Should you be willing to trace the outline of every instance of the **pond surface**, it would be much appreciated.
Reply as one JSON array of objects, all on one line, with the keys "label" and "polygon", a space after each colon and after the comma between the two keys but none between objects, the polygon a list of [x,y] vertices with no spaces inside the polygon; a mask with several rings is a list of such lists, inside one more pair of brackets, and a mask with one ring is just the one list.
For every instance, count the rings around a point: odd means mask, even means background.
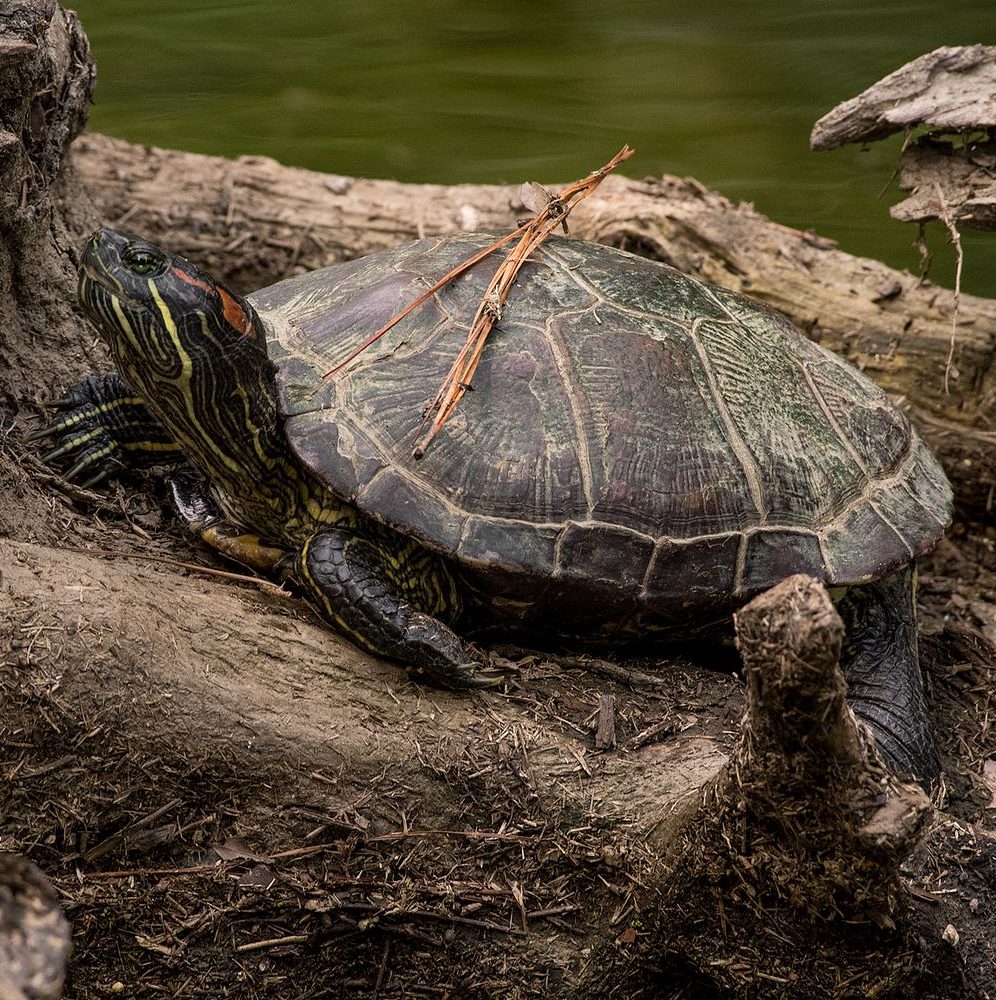
[{"label": "pond surface", "polygon": [[[422,182],[568,182],[601,164],[626,141],[638,151],[622,170],[631,175],[688,174],[735,200],[746,200],[778,222],[835,238],[844,249],[917,271],[916,227],[892,222],[887,209],[900,195],[892,177],[901,139],[826,153],[809,152],[808,135],[815,119],[910,59],[941,45],[994,42],[994,0],[792,0],[679,0],[643,2],[441,0],[437,3],[234,0],[137,5],[131,0],[81,0],[75,5],[91,39],[100,72],[90,127],[135,141],[221,155],[265,154],[291,164],[340,173]],[[996,297],[996,235],[966,233],[964,290]],[[933,224],[931,278],[952,285],[955,258],[943,229]]]}]

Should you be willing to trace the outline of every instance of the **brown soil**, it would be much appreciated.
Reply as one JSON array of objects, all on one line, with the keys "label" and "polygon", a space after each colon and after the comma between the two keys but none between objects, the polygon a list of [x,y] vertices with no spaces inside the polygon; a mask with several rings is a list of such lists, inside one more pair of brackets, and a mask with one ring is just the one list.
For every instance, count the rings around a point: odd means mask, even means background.
[{"label": "brown soil", "polygon": [[[622,664],[518,655],[521,674],[501,692],[458,696],[417,688],[395,667],[364,656],[328,633],[300,603],[272,588],[200,574],[176,562],[233,571],[190,543],[173,523],[152,475],[94,495],[66,487],[12,437],[4,449],[5,528],[1,601],[10,630],[2,645],[3,848],[28,855],[53,879],[73,924],[75,949],[66,995],[405,996],[572,996],[596,972],[613,969],[612,996],[697,996],[707,985],[695,956],[724,955],[759,994],[794,996],[803,983],[816,995],[903,996],[996,996],[996,951],[991,934],[996,878],[996,792],[980,776],[996,754],[992,717],[993,666],[986,638],[996,638],[996,575],[991,544],[982,530],[955,532],[923,569],[921,595],[932,712],[945,754],[945,788],[934,828],[905,871],[913,911],[896,932],[869,924],[815,928],[821,948],[808,948],[797,916],[767,905],[760,911],[772,927],[772,949],[758,955],[756,934],[716,941],[714,929],[686,926],[680,909],[662,908],[657,893],[683,798],[717,772],[736,732],[743,696],[737,677],[707,668],[730,653],[704,646],[696,659]],[[615,696],[616,750],[595,751],[593,727],[600,694]],[[730,922],[743,904],[727,896]]]}]

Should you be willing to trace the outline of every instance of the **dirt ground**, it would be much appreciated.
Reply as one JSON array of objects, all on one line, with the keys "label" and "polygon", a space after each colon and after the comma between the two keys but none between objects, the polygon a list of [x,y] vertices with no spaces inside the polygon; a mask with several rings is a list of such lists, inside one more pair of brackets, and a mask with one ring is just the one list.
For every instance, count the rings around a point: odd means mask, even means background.
[{"label": "dirt ground", "polygon": [[[682,790],[668,775],[678,766],[691,789],[716,772],[736,733],[743,687],[728,667],[732,653],[710,646],[673,660],[618,664],[505,650],[521,664],[519,676],[500,692],[458,697],[418,688],[396,668],[357,653],[321,628],[304,605],[273,588],[206,574],[179,564],[234,571],[188,541],[172,519],[153,473],[94,494],[66,486],[10,433],[3,443],[3,492],[18,501],[0,512],[3,554],[2,717],[2,848],[29,856],[52,878],[72,923],[75,949],[66,996],[570,997],[593,971],[616,969],[605,996],[724,996],[672,942],[696,939],[677,913],[660,913],[655,888],[668,865],[660,851]],[[996,560],[991,529],[958,526],[923,567],[920,589],[924,656],[946,775],[934,827],[905,871],[911,913],[898,933],[866,924],[830,933],[814,976],[826,996],[910,996],[996,996],[996,764],[991,647],[996,637]],[[411,760],[337,753],[336,721],[349,707],[328,703],[329,691],[364,701],[341,682],[387,690],[400,715],[396,731],[375,702],[361,704],[370,732],[416,731]],[[773,950],[753,957],[757,995],[796,996],[804,974]],[[598,752],[592,740],[599,696],[614,696],[616,748]],[[436,715],[465,718],[478,738],[432,728]],[[827,964],[852,951],[851,979],[827,980]],[[553,768],[541,756],[557,733],[569,751]],[[628,762],[659,748],[662,756],[627,771]],[[180,634],[205,644],[202,653],[176,645]],[[182,676],[193,665],[207,680]],[[282,647],[284,665],[266,653]],[[258,656],[246,665],[246,641]]]}]

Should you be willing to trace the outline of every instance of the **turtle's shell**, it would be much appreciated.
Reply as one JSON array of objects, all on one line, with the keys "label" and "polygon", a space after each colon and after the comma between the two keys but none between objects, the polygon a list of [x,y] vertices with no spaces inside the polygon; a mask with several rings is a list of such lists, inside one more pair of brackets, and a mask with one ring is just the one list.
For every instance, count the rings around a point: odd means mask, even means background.
[{"label": "turtle's shell", "polygon": [[453,558],[495,594],[538,604],[582,621],[592,614],[603,622],[635,611],[640,620],[666,622],[695,611],[736,604],[794,572],[806,572],[834,586],[869,581],[931,548],[950,519],[951,490],[941,468],[907,421],[879,388],[842,360],[802,336],[784,316],[750,299],[629,253],[573,239],[552,239],[523,267],[485,350],[472,387],[421,461],[410,454],[423,413],[457,355],[499,256],[493,255],[419,307],[318,393],[322,374],[449,270],[492,240],[478,234],[419,242],[283,281],[250,297],[266,327],[291,449],[336,493],[376,519]]}]

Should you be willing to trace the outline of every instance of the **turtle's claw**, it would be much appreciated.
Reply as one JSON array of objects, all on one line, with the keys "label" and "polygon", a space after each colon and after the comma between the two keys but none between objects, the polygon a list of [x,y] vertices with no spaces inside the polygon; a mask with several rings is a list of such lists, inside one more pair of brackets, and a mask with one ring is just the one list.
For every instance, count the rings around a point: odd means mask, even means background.
[{"label": "turtle's claw", "polygon": [[23,440],[27,443],[32,443],[46,438],[50,436],[54,433],[52,425],[49,424],[24,436]]},{"label": "turtle's claw", "polygon": [[409,672],[413,679],[427,683],[433,686],[453,690],[465,690],[493,688],[507,679],[507,674],[492,669],[482,663],[475,661],[468,661],[462,663],[426,664],[410,667]]},{"label": "turtle's claw", "polygon": [[412,664],[410,671],[413,676],[435,686],[457,690],[493,687],[505,680],[508,674],[493,668],[490,664],[473,659],[473,652],[449,628],[430,616],[412,612],[406,631],[406,657]]},{"label": "turtle's claw", "polygon": [[475,661],[469,661],[464,663],[449,665],[444,674],[436,674],[434,678],[440,685],[454,689],[484,689],[496,687],[509,678],[508,673],[497,669],[486,663]]},{"label": "turtle's claw", "polygon": [[[49,433],[57,436],[60,440],[56,447],[42,456],[41,460],[46,466],[70,455],[74,463],[61,474],[67,482],[74,482],[87,488],[107,477],[113,469],[122,466],[120,451],[116,443],[102,426],[84,427],[77,421],[69,421],[64,417],[47,428]],[[85,475],[86,481],[80,482]]]},{"label": "turtle's claw", "polygon": [[62,437],[77,428],[85,429],[99,423],[99,414],[96,407],[91,402],[63,412],[56,418],[37,430],[25,435],[24,440],[29,443],[52,437]]},{"label": "turtle's claw", "polygon": [[56,400],[50,401],[47,405],[50,409],[59,410],[64,410],[76,407],[80,405],[80,399],[71,392],[71,393]]},{"label": "turtle's claw", "polygon": [[509,673],[492,666],[474,662],[465,665],[470,668],[466,676],[466,687],[483,689],[497,687],[509,679]]},{"label": "turtle's claw", "polygon": [[52,439],[55,446],[41,458],[46,465],[65,458],[72,463],[63,475],[68,481],[81,482],[86,489],[125,467],[141,467],[172,461],[179,453],[179,449],[137,396],[124,384],[116,373],[92,375],[67,391],[66,395],[49,405],[59,412],[54,421],[24,437],[29,442]]},{"label": "turtle's claw", "polygon": [[63,473],[64,478],[71,482],[78,482],[83,473],[90,473],[89,478],[78,484],[85,488],[89,488],[107,477],[114,468],[121,468],[121,463],[114,443],[109,441],[95,443],[85,450],[71,467]]},{"label": "turtle's claw", "polygon": [[61,437],[61,443],[56,447],[42,456],[41,460],[44,464],[49,464],[85,446],[91,445],[100,435],[99,429],[81,433],[74,433],[62,436],[66,428],[60,428],[53,425],[49,430],[51,434]]}]

